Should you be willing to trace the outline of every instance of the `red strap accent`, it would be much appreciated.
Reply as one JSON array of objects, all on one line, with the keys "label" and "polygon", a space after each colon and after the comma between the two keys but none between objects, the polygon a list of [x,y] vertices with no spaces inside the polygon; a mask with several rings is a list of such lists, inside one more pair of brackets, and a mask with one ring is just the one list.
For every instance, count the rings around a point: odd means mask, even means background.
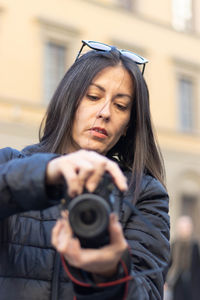
[{"label": "red strap accent", "polygon": [[61,257],[61,259],[64,269],[71,281],[72,281],[78,285],[85,287],[91,287],[91,284],[85,283],[78,280],[71,274],[67,266],[64,258],[62,254]]},{"label": "red strap accent", "polygon": [[[93,286],[102,287],[107,287],[117,285],[122,283],[126,283],[124,297],[123,295],[123,300],[125,300],[127,296],[128,290],[128,281],[132,280],[133,278],[132,276],[128,275],[128,272],[127,267],[122,259],[120,262],[122,265],[124,272],[126,276],[120,279],[113,281],[105,283],[100,283],[92,285],[84,282],[82,282],[75,278],[70,272],[67,266],[64,258],[62,254],[61,256],[61,259],[64,269],[71,281],[78,285],[85,287],[95,287]],[[76,299],[75,295],[73,300],[77,300]]]},{"label": "red strap accent", "polygon": [[[128,274],[128,270],[126,265],[123,260],[120,260],[121,263],[124,270],[124,272],[127,278]],[[130,282],[127,281],[125,286],[125,290],[123,298],[123,300],[126,300],[128,293],[128,283]]]}]

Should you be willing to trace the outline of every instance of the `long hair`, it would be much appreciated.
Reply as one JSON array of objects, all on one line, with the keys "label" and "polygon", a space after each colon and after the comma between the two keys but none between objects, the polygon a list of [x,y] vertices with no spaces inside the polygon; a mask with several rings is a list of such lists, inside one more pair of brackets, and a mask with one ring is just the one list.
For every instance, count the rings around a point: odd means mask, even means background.
[{"label": "long hair", "polygon": [[132,60],[122,55],[115,49],[109,52],[96,51],[92,50],[80,57],[69,69],[61,81],[51,100],[44,118],[40,127],[40,142],[37,148],[39,152],[53,152],[63,154],[67,143],[73,143],[72,134],[72,128],[76,111],[82,98],[85,94],[94,77],[102,70],[107,67],[121,65],[128,71],[134,82],[134,89],[133,102],[130,119],[126,135],[121,137],[117,143],[106,155],[110,158],[117,158],[118,162],[124,167],[132,170],[132,178],[131,183],[134,183],[135,189],[135,198],[139,192],[141,180],[144,172],[149,173],[164,184],[164,170],[162,158],[159,148],[156,143],[153,132],[150,113],[148,88],[139,68]]}]

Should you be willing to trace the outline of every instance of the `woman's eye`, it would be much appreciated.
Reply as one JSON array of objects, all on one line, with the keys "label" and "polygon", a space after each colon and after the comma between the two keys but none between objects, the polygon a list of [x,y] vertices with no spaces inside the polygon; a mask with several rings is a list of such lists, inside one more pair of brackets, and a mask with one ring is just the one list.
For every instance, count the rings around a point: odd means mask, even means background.
[{"label": "woman's eye", "polygon": [[99,99],[99,97],[94,95],[89,95],[88,93],[87,97],[91,100],[95,101]]},{"label": "woman's eye", "polygon": [[116,106],[119,110],[124,111],[127,109],[127,106],[120,104],[116,103]]}]

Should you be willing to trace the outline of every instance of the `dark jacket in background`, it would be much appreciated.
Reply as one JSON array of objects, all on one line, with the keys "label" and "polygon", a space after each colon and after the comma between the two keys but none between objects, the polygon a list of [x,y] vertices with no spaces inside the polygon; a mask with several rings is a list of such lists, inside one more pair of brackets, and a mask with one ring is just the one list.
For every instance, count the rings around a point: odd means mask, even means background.
[{"label": "dark jacket in background", "polygon": [[168,285],[172,292],[172,300],[200,300],[200,258],[199,247],[197,242],[193,240],[184,241],[176,239],[172,244],[171,249],[171,259],[169,271],[167,275],[167,281]]},{"label": "dark jacket in background", "polygon": [[[72,300],[75,292],[78,300],[99,300],[123,300],[124,285],[96,289],[86,288],[81,289],[70,282],[61,264],[60,257],[51,244],[51,231],[60,213],[56,200],[58,191],[52,189],[53,197],[45,185],[45,169],[49,160],[54,158],[55,154],[36,154],[26,157],[16,150],[10,148],[0,149],[0,300]],[[141,275],[142,271],[164,267],[168,264],[169,254],[169,228],[168,205],[168,196],[162,185],[155,179],[149,175],[143,175],[141,190],[136,206],[142,215],[155,226],[156,230],[147,225],[138,215],[134,215],[129,207],[123,204],[116,188],[115,195],[115,208],[117,209],[125,237],[130,245],[132,257],[131,274],[134,278],[128,285],[128,300],[158,300],[163,298],[164,271],[153,274]],[[133,197],[133,191],[129,191],[125,199],[131,202]],[[127,172],[127,178],[131,175]]]}]

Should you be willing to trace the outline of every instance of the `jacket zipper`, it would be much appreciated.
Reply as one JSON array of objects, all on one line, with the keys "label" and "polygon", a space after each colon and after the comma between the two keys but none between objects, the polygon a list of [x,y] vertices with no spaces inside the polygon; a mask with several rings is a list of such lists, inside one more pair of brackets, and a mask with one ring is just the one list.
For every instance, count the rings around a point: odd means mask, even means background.
[{"label": "jacket zipper", "polygon": [[60,255],[57,251],[55,255],[54,268],[52,282],[52,289],[51,300],[58,300],[58,291],[59,281],[59,277],[60,263],[61,263],[60,259]]}]

